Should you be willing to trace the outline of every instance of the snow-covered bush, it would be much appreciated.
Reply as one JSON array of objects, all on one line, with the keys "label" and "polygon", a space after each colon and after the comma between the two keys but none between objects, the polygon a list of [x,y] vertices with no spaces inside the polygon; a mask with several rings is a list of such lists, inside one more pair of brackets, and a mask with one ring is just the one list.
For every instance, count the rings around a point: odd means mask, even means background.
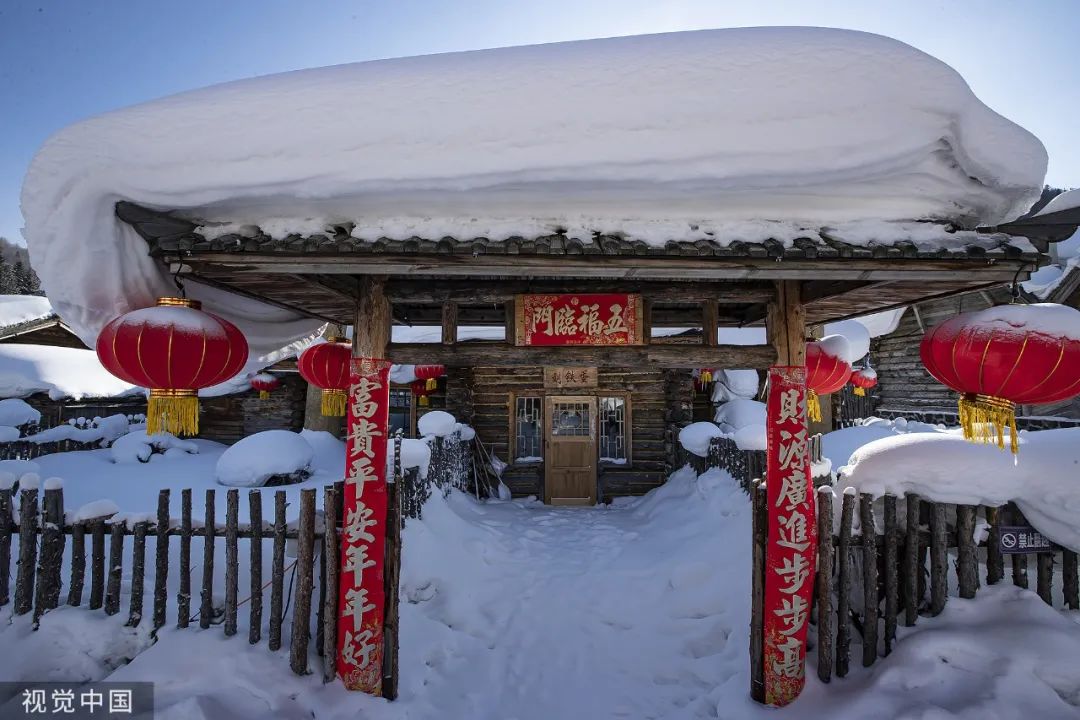
[{"label": "snow-covered bush", "polygon": [[713,438],[720,437],[724,434],[716,424],[707,422],[695,422],[681,429],[679,436],[679,442],[686,451],[701,457],[707,456],[710,443]]},{"label": "snow-covered bush", "polygon": [[418,421],[418,431],[420,436],[425,437],[445,437],[454,433],[460,426],[455,417],[451,414],[444,411],[436,410],[425,413]]},{"label": "snow-covered bush", "polygon": [[742,428],[753,425],[765,426],[767,413],[766,404],[757,401],[739,398],[725,403],[718,408],[713,419],[724,433],[731,434]]},{"label": "snow-covered bush", "polygon": [[11,426],[35,425],[40,423],[41,413],[20,398],[7,398],[0,401],[0,425]]},{"label": "snow-covered bush", "polygon": [[182,454],[198,454],[198,446],[193,442],[180,439],[169,433],[160,433],[148,436],[144,431],[135,431],[122,436],[114,441],[110,450],[111,459],[116,463],[148,463],[154,454],[172,457]]},{"label": "snow-covered bush", "polygon": [[227,449],[218,460],[215,470],[216,481],[223,485],[237,487],[254,487],[301,482],[311,476],[314,451],[310,443],[299,434],[285,430],[269,430],[245,437]]}]

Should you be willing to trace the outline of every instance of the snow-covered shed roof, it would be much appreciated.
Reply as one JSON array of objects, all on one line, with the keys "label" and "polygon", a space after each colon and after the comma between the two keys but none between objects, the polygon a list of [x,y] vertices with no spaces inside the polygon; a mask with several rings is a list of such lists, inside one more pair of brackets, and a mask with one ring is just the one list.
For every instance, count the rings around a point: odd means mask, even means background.
[{"label": "snow-covered shed roof", "polygon": [[[798,250],[842,244],[892,246],[912,242],[910,222],[931,221],[941,246],[956,238],[947,230],[999,223],[1020,216],[1038,197],[1046,167],[1046,152],[1036,137],[982,105],[959,75],[945,64],[896,40],[860,32],[814,28],[746,28],[607,39],[369,62],[273,75],[185,93],[85,120],[53,136],[34,158],[23,188],[22,202],[31,257],[57,310],[88,343],[109,319],[173,289],[166,270],[147,254],[142,238],[113,212],[117,200],[179,212],[205,226],[201,237],[241,236],[249,223],[277,243],[345,227],[347,237],[372,240],[541,238],[559,233],[631,242],[633,253],[679,240],[725,249],[742,240]],[[245,330],[256,356],[309,334],[314,324],[278,308],[202,286],[191,293]],[[1007,238],[998,238],[991,248],[1011,247]]]},{"label": "snow-covered shed roof", "polygon": [[0,295],[0,337],[6,337],[42,322],[58,318],[47,297],[28,295]]}]

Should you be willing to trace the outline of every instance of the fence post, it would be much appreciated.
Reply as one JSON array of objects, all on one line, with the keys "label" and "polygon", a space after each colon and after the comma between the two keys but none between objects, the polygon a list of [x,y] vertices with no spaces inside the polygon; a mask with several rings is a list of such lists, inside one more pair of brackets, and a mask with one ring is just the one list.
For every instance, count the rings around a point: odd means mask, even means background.
[{"label": "fence post", "polygon": [[868,493],[861,493],[860,498],[861,535],[863,555],[863,585],[864,607],[863,640],[863,667],[869,667],[876,661],[877,655],[878,621],[879,617],[878,608],[879,599],[878,578],[877,548],[872,495]]},{"label": "fence post", "polygon": [[310,618],[313,581],[314,526],[315,516],[315,491],[311,489],[301,490],[297,548],[297,577],[293,602],[293,619],[290,643],[290,666],[295,674],[302,675],[308,673],[308,646],[310,631]]},{"label": "fence post", "polygon": [[906,525],[903,575],[904,579],[903,588],[905,615],[904,624],[909,627],[916,624],[920,601],[919,586],[923,567],[920,561],[920,536],[919,538],[921,500],[915,493],[905,495]]},{"label": "fence post", "polygon": [[129,604],[129,618],[126,625],[136,628],[142,621],[145,577],[145,540],[149,525],[148,521],[141,520],[134,526],[132,576],[131,577],[131,594]]},{"label": "fence post", "polygon": [[976,507],[971,505],[957,505],[956,509],[957,525],[957,561],[958,593],[961,598],[970,599],[976,596],[978,585],[978,562],[976,546],[973,537],[976,515]]},{"label": "fence post", "polygon": [[20,523],[19,536],[20,540],[15,594],[14,611],[16,615],[26,614],[32,610],[34,591],[34,579],[37,551],[38,492],[36,487],[23,489],[20,485]]},{"label": "fence post", "polygon": [[884,652],[886,656],[891,653],[896,633],[899,599],[898,594],[898,538],[897,515],[897,496],[887,493],[884,497],[884,590],[885,594],[884,609]]},{"label": "fence post", "polygon": [[388,510],[386,520],[386,530],[384,556],[384,591],[385,595],[384,614],[384,649],[383,696],[389,700],[396,700],[398,693],[399,610],[399,593],[401,558],[401,509],[399,489],[399,477],[395,477],[387,486],[388,494]]},{"label": "fence post", "polygon": [[207,489],[205,495],[205,516],[203,540],[203,561],[200,612],[200,627],[205,630],[210,626],[214,613],[213,601],[214,548],[216,531],[215,510],[215,490]]},{"label": "fence post", "polygon": [[338,638],[337,633],[339,582],[339,546],[337,530],[340,495],[335,485],[324,488],[324,531],[322,552],[326,571],[326,590],[323,611],[324,624],[323,639],[323,682],[330,682],[335,678],[336,672]]},{"label": "fence post", "polygon": [[931,503],[931,519],[930,526],[931,530],[930,549],[931,575],[931,594],[930,613],[935,616],[941,613],[945,606],[947,598],[947,545],[946,506],[941,503]]},{"label": "fence post", "polygon": [[275,496],[275,513],[274,536],[272,563],[272,576],[271,601],[269,627],[269,650],[274,651],[280,649],[282,643],[281,636],[283,617],[284,569],[284,562],[286,538],[286,499],[284,491],[276,491]]},{"label": "fence post", "polygon": [[224,633],[226,637],[235,635],[237,630],[238,574],[239,567],[238,554],[238,490],[234,488],[227,491],[227,505],[225,539],[226,548],[225,567]]},{"label": "fence post", "polygon": [[818,558],[817,581],[817,628],[818,650],[818,678],[825,683],[830,682],[832,673],[834,651],[832,627],[832,581],[834,552],[833,541],[833,489],[824,485],[817,490]]},{"label": "fence post", "polygon": [[91,531],[91,588],[88,608],[92,610],[100,609],[103,605],[105,582],[105,519],[100,517],[92,520]]},{"label": "fence post", "polygon": [[1065,549],[1062,554],[1063,598],[1065,606],[1072,610],[1080,609],[1080,582],[1078,582],[1078,557],[1076,552]]},{"label": "fence post", "polygon": [[12,486],[8,484],[0,487],[0,607],[7,605],[10,598],[10,580],[11,546],[13,523],[13,499]]},{"label": "fence post", "polygon": [[1051,591],[1053,581],[1054,563],[1054,551],[1040,553],[1036,555],[1037,579],[1037,593],[1042,600],[1047,604],[1053,606]]},{"label": "fence post", "polygon": [[1004,559],[1000,549],[1000,514],[997,507],[986,506],[984,511],[989,528],[989,532],[986,545],[986,581],[989,586],[1001,581],[1004,575]]},{"label": "fence post", "polygon": [[170,489],[163,489],[159,491],[156,522],[155,560],[154,606],[153,611],[153,631],[164,626],[166,619],[168,562],[170,518],[169,514],[170,494]]},{"label": "fence post", "polygon": [[[1014,585],[1026,589],[1029,587],[1028,572],[1028,560],[1026,554],[1010,554],[1011,566],[1011,572]],[[1026,522],[1019,510],[1014,504],[1010,504],[1010,513],[1013,524],[1025,524]]]},{"label": "fence post", "polygon": [[64,530],[64,514],[63,491],[59,481],[47,480],[45,486],[43,504],[44,523],[42,529],[41,551],[38,561],[34,607],[34,620],[36,623],[43,613],[58,606],[61,586],[61,578],[65,539]]},{"label": "fence post", "polygon": [[126,522],[123,518],[113,520],[110,527],[110,536],[108,577],[105,598],[105,611],[107,615],[114,615],[119,612],[120,604],[120,596],[122,573],[124,537]]},{"label": "fence post", "polygon": [[250,567],[250,604],[249,627],[249,644],[257,644],[261,638],[262,607],[263,601],[262,576],[262,546],[263,528],[261,492],[257,490],[249,490],[249,513],[251,534],[249,563]]},{"label": "fence post", "polygon": [[765,584],[765,556],[767,541],[767,500],[765,483],[753,479],[751,484],[752,500],[752,593],[750,639],[750,661],[751,697],[762,704],[765,700],[764,675],[764,606]]},{"label": "fence post", "polygon": [[837,623],[836,657],[835,664],[837,676],[842,678],[848,674],[850,655],[850,547],[855,500],[854,488],[849,488],[852,492],[845,490],[842,501],[841,524],[837,550],[838,582]]},{"label": "fence post", "polygon": [[80,521],[72,524],[72,563],[67,602],[68,606],[80,606],[84,585],[86,560],[85,553],[85,543],[86,523]]},{"label": "fence post", "polygon": [[189,626],[191,615],[191,574],[190,562],[192,527],[192,489],[183,489],[181,495],[180,553],[179,582],[179,587],[177,599],[178,611],[177,628],[185,628]]}]

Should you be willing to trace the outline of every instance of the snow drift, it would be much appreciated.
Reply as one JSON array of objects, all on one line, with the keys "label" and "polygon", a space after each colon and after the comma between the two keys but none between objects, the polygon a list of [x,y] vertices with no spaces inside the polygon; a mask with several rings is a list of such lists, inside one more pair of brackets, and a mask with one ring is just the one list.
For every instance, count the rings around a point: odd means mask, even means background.
[{"label": "snow drift", "polygon": [[[819,28],[741,28],[617,38],[368,62],[261,77],[188,92],[82,121],[53,136],[34,157],[23,187],[22,206],[29,251],[55,309],[87,343],[112,318],[174,289],[164,269],[147,255],[144,241],[113,215],[118,199],[179,211],[206,221],[233,223],[220,233],[257,222],[270,233],[319,232],[330,222],[360,221],[354,233],[365,237],[426,235],[497,238],[561,227],[626,233],[657,244],[675,238],[749,239],[768,234],[786,242],[824,224],[841,237],[846,223],[871,222],[854,236],[889,243],[888,221],[941,220],[967,227],[1016,217],[1039,196],[1047,155],[1037,138],[985,107],[951,67],[898,41],[871,34]],[[255,358],[310,335],[315,324],[282,310],[189,283],[190,293],[245,331]]]}]

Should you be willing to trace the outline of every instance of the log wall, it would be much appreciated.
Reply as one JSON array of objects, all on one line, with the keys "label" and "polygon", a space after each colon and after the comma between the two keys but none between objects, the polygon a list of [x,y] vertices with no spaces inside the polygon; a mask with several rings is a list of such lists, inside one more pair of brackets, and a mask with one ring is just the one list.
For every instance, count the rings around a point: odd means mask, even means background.
[{"label": "log wall", "polygon": [[290,373],[278,375],[282,385],[271,392],[270,398],[262,401],[256,392],[200,399],[200,438],[231,444],[249,435],[266,430],[277,429],[299,431],[303,426],[307,383],[297,374]]}]

